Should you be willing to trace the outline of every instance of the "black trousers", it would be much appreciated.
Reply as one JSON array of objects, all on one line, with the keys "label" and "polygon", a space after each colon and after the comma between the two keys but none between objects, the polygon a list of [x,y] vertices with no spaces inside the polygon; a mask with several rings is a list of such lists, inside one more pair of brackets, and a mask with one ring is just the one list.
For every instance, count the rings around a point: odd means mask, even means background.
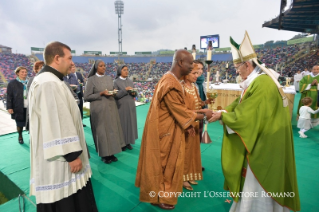
[{"label": "black trousers", "polygon": [[82,120],[83,120],[83,95],[80,93],[77,94],[77,95],[79,99],[79,101],[80,101],[78,106],[79,106],[80,111]]}]

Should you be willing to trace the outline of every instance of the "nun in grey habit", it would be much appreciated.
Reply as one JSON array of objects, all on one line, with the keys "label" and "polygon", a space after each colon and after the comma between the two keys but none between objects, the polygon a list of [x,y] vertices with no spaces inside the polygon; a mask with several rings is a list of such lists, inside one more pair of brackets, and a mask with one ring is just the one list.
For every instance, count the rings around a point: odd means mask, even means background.
[{"label": "nun in grey habit", "polygon": [[122,148],[123,152],[127,148],[131,150],[133,149],[131,144],[135,144],[135,140],[138,138],[137,125],[136,109],[134,97],[137,95],[136,91],[132,91],[134,86],[132,81],[128,77],[128,69],[126,65],[121,65],[118,69],[116,78],[114,82],[114,88],[118,90],[118,92],[115,96],[119,113],[121,124],[123,130],[124,138],[126,146]]},{"label": "nun in grey habit", "polygon": [[111,77],[104,75],[106,70],[105,63],[101,60],[96,60],[92,67],[88,76],[87,83],[85,87],[84,100],[90,102],[90,118],[91,128],[96,149],[103,162],[108,164],[112,162],[116,162],[118,159],[113,155],[122,151],[122,149],[125,145],[122,128],[121,125],[117,106],[113,95],[108,93],[108,91],[113,91],[113,81]]}]

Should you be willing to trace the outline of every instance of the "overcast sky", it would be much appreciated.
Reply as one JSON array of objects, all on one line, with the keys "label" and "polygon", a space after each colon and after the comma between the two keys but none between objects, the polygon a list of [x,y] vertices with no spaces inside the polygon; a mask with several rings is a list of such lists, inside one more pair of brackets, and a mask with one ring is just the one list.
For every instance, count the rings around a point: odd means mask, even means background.
[{"label": "overcast sky", "polygon": [[[261,28],[263,23],[274,18],[279,14],[280,0],[155,0],[124,0],[124,13],[122,17],[123,33],[123,50],[133,55],[135,51],[155,51],[161,49],[177,49],[186,47],[190,49],[193,43],[199,48],[199,36],[204,35],[220,34],[220,47],[229,47],[229,36],[239,43],[243,40],[245,30],[247,30],[253,44],[261,44],[269,40],[288,40],[298,33],[265,28]],[[114,6],[114,0],[2,0],[0,4],[0,44],[11,47],[14,53],[30,54],[30,47],[43,47],[50,41],[60,41],[68,45],[76,51],[77,55],[82,54],[84,50],[95,51],[102,51],[105,55],[112,51],[118,51],[117,17]]]}]

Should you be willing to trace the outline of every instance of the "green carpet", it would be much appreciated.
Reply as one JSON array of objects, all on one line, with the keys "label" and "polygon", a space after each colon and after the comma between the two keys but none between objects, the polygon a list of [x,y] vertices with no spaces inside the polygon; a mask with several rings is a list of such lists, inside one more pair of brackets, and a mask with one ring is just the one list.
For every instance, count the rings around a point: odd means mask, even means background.
[{"label": "green carpet", "polygon": [[[120,161],[109,165],[102,163],[95,150],[88,118],[83,121],[89,127],[85,127],[85,134],[91,157],[90,161],[93,172],[93,176],[92,180],[96,201],[100,212],[111,211],[131,211],[135,212],[144,211],[162,211],[162,210],[147,203],[143,203],[139,202],[139,189],[134,186],[135,177],[141,139],[144,125],[149,105],[137,106],[139,139],[137,140],[133,150],[128,150],[116,155]],[[210,144],[201,144],[202,159],[202,163],[206,170],[203,173],[203,180],[199,181],[199,185],[193,186],[194,190],[193,195],[197,192],[197,197],[187,197],[179,198],[175,211],[229,211],[231,203],[226,202],[231,198],[219,197],[209,197],[208,192],[213,196],[213,192],[222,192],[224,179],[221,168],[221,154],[222,126],[218,123],[214,123],[209,125],[208,131],[213,142]],[[319,174],[319,170],[316,166],[319,162],[319,140],[317,137],[319,130],[319,126],[306,133],[309,137],[306,139],[299,138],[298,130],[296,127],[295,115],[293,118],[293,124],[295,148],[295,153],[297,168],[298,182],[301,201],[301,209],[306,212],[319,211],[319,207],[316,201],[316,194],[319,189],[319,181],[316,179]],[[28,195],[30,170],[29,165],[29,147],[28,134],[24,133],[25,145],[19,145],[17,139],[17,133],[12,134],[6,135],[0,137],[0,171],[6,175],[23,191]],[[0,206],[0,211],[9,212],[14,212],[18,211],[18,199],[16,198]],[[34,197],[27,197],[31,200],[26,199],[25,212],[36,211]],[[294,114],[296,114],[297,101],[295,101],[295,109]],[[300,95],[296,94],[296,99],[299,100]]]},{"label": "green carpet", "polygon": [[3,193],[0,192],[0,205],[6,203],[8,200]]}]

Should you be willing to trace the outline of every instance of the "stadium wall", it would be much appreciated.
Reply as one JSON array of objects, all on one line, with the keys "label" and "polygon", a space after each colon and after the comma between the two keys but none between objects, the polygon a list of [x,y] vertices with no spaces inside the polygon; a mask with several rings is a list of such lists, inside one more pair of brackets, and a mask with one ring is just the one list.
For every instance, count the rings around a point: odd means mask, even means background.
[{"label": "stadium wall", "polygon": [[[121,60],[124,60],[125,63],[148,63],[152,60],[155,59],[157,63],[158,62],[162,62],[166,63],[168,62],[172,62],[173,58],[173,56],[161,56],[159,57],[120,57]],[[73,56],[73,61],[77,63],[88,63],[90,59],[91,60],[95,60],[99,59],[104,61],[106,63],[112,63],[117,59],[119,58],[115,57],[111,57],[85,56]],[[213,55],[212,60],[217,61],[228,61],[232,60],[232,55],[230,54],[217,54]],[[35,55],[39,60],[43,60],[43,55],[41,54],[37,54]],[[203,58],[204,60],[205,56],[203,55],[202,57],[198,56],[197,55],[197,59]]]}]

